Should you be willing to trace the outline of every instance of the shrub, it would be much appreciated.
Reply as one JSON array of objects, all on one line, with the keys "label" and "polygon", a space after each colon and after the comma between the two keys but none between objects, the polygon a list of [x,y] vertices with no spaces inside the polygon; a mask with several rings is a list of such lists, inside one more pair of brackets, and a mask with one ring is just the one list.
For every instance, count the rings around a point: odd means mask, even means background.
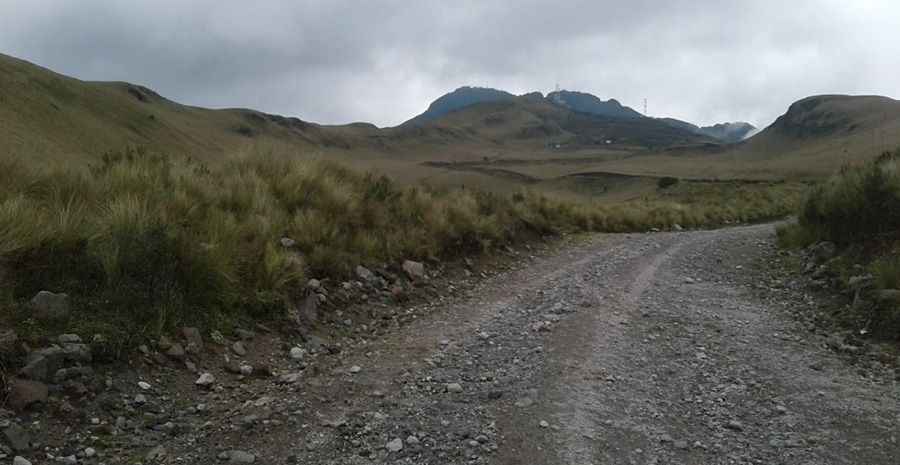
[{"label": "shrub", "polygon": [[663,177],[658,179],[657,185],[659,189],[666,189],[675,185],[679,183],[679,179],[672,177]]},{"label": "shrub", "polygon": [[892,157],[883,157],[862,167],[847,169],[824,184],[816,187],[805,202],[799,217],[800,224],[821,240],[828,240],[841,244],[846,244],[896,235],[900,229],[900,174],[897,170],[897,161]]}]

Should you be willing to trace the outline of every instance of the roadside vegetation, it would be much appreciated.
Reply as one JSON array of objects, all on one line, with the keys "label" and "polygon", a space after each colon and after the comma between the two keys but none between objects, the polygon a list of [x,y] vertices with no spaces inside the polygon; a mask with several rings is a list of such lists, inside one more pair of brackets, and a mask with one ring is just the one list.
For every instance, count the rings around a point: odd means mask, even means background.
[{"label": "roadside vegetation", "polygon": [[847,167],[826,182],[813,188],[799,210],[798,222],[778,228],[779,240],[783,246],[797,248],[833,243],[841,254],[824,264],[849,291],[864,290],[870,294],[873,305],[852,305],[847,319],[859,326],[864,326],[883,336],[900,340],[900,285],[900,170],[900,150],[892,153],[885,153],[877,159],[858,167]]},{"label": "roadside vegetation", "polygon": [[[278,319],[287,305],[301,295],[309,278],[348,279],[356,265],[396,264],[405,259],[441,259],[489,251],[499,246],[563,232],[596,231],[618,232],[714,226],[729,223],[758,221],[785,216],[795,207],[801,193],[794,191],[734,189],[711,195],[649,199],[613,205],[566,201],[525,190],[507,195],[463,189],[436,189],[424,185],[402,186],[385,177],[359,173],[332,162],[288,159],[260,155],[235,159],[210,166],[185,158],[164,157],[136,149],[106,156],[88,167],[52,167],[9,157],[0,160],[0,324],[11,325],[24,336],[62,329],[87,335],[100,334],[124,347],[184,325],[223,329],[236,319]],[[42,290],[67,293],[72,299],[72,315],[55,329],[36,321],[26,302]]]}]

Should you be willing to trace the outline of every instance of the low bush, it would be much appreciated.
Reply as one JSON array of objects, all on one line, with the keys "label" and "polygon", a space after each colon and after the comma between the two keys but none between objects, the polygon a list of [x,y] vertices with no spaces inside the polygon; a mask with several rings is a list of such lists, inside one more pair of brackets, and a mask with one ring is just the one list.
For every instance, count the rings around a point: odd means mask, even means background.
[{"label": "low bush", "polygon": [[658,188],[662,189],[666,189],[675,185],[678,184],[679,180],[673,177],[661,177],[657,182]]},{"label": "low bush", "polygon": [[[831,241],[846,251],[844,255],[852,256],[855,262],[870,262],[869,270],[876,280],[876,289],[900,289],[900,262],[893,251],[900,238],[900,174],[898,167],[899,152],[884,154],[877,159],[859,167],[847,167],[826,182],[812,189],[799,211],[797,223],[779,228],[779,240],[783,246],[800,248],[821,241]],[[900,306],[889,300],[877,303],[870,313],[866,307],[853,308],[855,317],[864,319],[877,335],[889,338],[900,338]]]},{"label": "low bush", "polygon": [[[528,237],[568,231],[644,231],[655,228],[710,226],[729,222],[754,221],[786,215],[793,207],[794,195],[741,190],[685,197],[686,201],[642,201],[611,205],[565,202],[529,190],[506,195],[466,190],[438,190],[425,186],[399,186],[386,177],[357,173],[333,162],[289,160],[263,156],[231,160],[212,167],[186,159],[163,157],[135,149],[104,156],[97,164],[84,168],[39,167],[18,160],[0,158],[0,269],[7,269],[0,305],[15,307],[6,313],[18,327],[35,327],[22,303],[41,290],[69,293],[78,312],[65,329],[101,333],[122,345],[184,325],[217,327],[235,318],[268,318],[283,310],[285,302],[297,297],[308,277],[346,279],[357,264],[395,263],[405,258],[420,259],[480,252]],[[293,239],[293,247],[282,246],[281,238]]]}]

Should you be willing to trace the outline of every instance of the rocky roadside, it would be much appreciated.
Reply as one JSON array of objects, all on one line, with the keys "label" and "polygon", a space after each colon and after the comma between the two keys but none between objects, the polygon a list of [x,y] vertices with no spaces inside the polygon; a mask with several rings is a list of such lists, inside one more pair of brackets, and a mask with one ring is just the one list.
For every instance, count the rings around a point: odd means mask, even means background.
[{"label": "rocky roadside", "polygon": [[[33,348],[21,342],[12,330],[0,330],[0,348],[6,354],[21,353],[17,367],[8,367],[1,373],[7,392],[0,407],[0,460],[22,465],[32,463],[97,464],[132,463],[170,463],[184,460],[180,453],[221,434],[236,436],[234,443],[213,445],[203,460],[226,463],[255,463],[258,455],[241,447],[240,435],[296,426],[308,413],[286,409],[286,400],[304,396],[305,385],[336,374],[353,376],[363,368],[343,365],[349,349],[408,325],[451,296],[474,289],[491,276],[525,266],[539,256],[550,254],[560,246],[559,242],[526,245],[518,251],[508,247],[496,256],[445,264],[406,261],[396,267],[372,270],[359,266],[354,280],[339,283],[313,279],[308,282],[308,296],[277,329],[265,324],[235,329],[228,337],[218,332],[203,334],[195,328],[182,328],[175,338],[163,337],[140,346],[139,351],[120,364],[95,363],[91,348],[102,341],[102,335],[62,334]],[[43,291],[30,302],[38,320],[58,320],[72,313],[67,295]]]},{"label": "rocky roadside", "polygon": [[[895,463],[900,451],[897,434],[900,403],[895,360],[887,360],[876,346],[849,335],[836,336],[817,317],[826,294],[790,268],[796,257],[775,248],[771,224],[711,231],[596,236],[563,247],[510,253],[507,269],[482,275],[477,263],[457,268],[408,263],[393,270],[357,270],[357,279],[349,283],[309,282],[309,298],[292,318],[316,330],[302,334],[260,326],[204,336],[187,327],[174,338],[153,341],[126,367],[91,366],[92,372],[55,382],[58,371],[90,366],[78,347],[91,345],[68,335],[53,341],[62,366],[52,373],[45,399],[23,412],[0,411],[7,462],[17,454],[33,463],[233,463],[400,464],[769,463]],[[78,395],[78,382],[88,391]]]}]

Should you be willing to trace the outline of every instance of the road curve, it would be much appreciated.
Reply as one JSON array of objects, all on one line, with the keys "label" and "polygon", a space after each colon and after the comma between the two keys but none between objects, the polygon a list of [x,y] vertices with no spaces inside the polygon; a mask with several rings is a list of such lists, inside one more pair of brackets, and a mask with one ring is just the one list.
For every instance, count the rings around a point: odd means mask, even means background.
[{"label": "road curve", "polygon": [[337,369],[308,380],[300,398],[281,408],[286,412],[298,411],[303,420],[259,435],[242,435],[246,445],[265,463],[359,464],[390,463],[419,464],[900,464],[900,391],[891,369],[871,364],[864,355],[852,360],[826,349],[823,339],[790,317],[796,306],[812,304],[806,296],[772,277],[767,268],[778,258],[771,224],[710,231],[597,236],[583,245],[569,247],[521,269],[490,278],[473,292],[432,305],[413,322],[386,335],[345,349]]}]

